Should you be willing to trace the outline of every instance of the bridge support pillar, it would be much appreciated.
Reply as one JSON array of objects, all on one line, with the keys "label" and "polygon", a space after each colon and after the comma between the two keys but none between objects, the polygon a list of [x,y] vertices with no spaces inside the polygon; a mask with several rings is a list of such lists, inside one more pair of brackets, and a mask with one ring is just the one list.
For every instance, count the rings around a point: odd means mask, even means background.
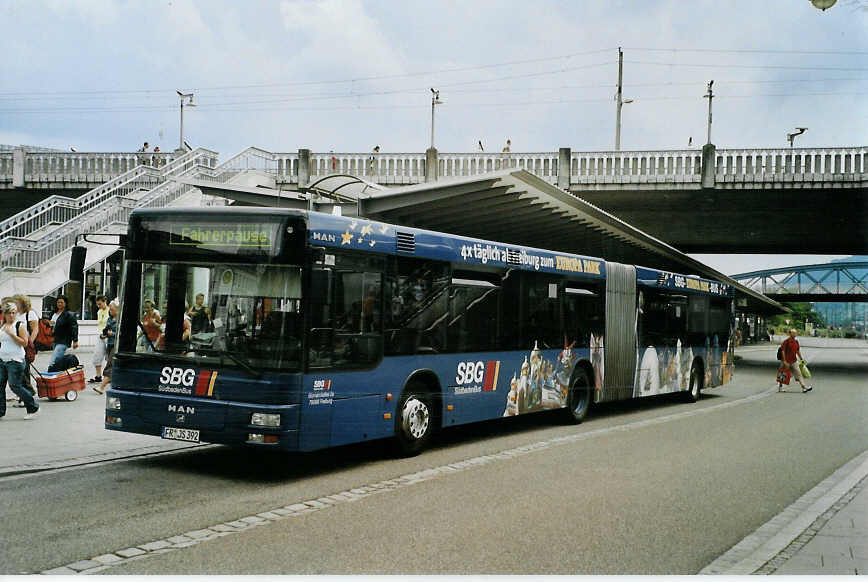
[{"label": "bridge support pillar", "polygon": [[310,183],[310,175],[311,153],[310,149],[298,149],[298,185],[299,189],[306,188]]},{"label": "bridge support pillar", "polygon": [[438,181],[439,167],[439,159],[438,150],[434,147],[426,149],[425,183]]},{"label": "bridge support pillar", "polygon": [[13,151],[13,188],[23,188],[25,185],[25,153],[24,149],[20,147],[16,147]]},{"label": "bridge support pillar", "polygon": [[559,148],[559,154],[557,174],[557,188],[568,191],[570,186],[571,158],[571,148],[567,147]]},{"label": "bridge support pillar", "polygon": [[701,180],[701,188],[715,188],[715,179],[716,169],[715,165],[716,149],[714,144],[709,143],[703,146],[702,151]]}]

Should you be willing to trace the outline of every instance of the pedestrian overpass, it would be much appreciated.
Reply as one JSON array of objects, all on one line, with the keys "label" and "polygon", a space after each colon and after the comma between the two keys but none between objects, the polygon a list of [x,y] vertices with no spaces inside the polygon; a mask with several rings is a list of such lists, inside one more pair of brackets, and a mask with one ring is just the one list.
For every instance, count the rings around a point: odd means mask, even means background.
[{"label": "pedestrian overpass", "polygon": [[868,302],[868,261],[843,261],[830,263],[763,270],[733,275],[732,278],[749,288],[781,302]]}]

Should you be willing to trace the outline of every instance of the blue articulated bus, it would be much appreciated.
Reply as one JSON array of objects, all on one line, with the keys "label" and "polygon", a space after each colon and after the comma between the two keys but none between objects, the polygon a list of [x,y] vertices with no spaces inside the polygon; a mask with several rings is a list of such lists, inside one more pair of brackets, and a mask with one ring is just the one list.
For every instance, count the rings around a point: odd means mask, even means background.
[{"label": "blue articulated bus", "polygon": [[185,441],[233,444],[307,451],[390,436],[405,455],[422,450],[435,432],[449,426],[557,409],[569,421],[580,422],[594,403],[675,392],[694,402],[703,390],[729,382],[732,373],[733,288],[720,282],[588,257],[397,226],[360,218],[286,209],[143,209],[132,212],[128,231],[119,336],[106,403],[105,428]]}]

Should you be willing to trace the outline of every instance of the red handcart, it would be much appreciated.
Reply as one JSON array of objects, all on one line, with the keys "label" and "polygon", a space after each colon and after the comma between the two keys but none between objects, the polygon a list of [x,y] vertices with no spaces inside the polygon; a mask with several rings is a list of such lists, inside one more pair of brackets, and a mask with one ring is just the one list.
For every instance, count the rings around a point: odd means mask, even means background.
[{"label": "red handcart", "polygon": [[52,400],[56,400],[62,397],[69,401],[77,400],[78,392],[86,390],[85,375],[83,365],[57,372],[51,372],[41,373],[31,364],[30,370],[36,373],[32,375],[36,381],[37,389],[37,393],[40,398],[48,398]]}]

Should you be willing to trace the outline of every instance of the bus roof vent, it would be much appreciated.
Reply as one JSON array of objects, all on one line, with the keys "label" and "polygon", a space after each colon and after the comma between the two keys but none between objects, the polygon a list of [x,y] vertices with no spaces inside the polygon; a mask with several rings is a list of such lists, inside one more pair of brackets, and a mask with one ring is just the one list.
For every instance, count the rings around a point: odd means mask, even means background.
[{"label": "bus roof vent", "polygon": [[507,248],[507,263],[511,265],[521,265],[521,253],[515,249]]},{"label": "bus roof vent", "polygon": [[397,251],[400,252],[411,253],[411,254],[415,253],[415,236],[413,233],[409,233],[397,231]]}]

